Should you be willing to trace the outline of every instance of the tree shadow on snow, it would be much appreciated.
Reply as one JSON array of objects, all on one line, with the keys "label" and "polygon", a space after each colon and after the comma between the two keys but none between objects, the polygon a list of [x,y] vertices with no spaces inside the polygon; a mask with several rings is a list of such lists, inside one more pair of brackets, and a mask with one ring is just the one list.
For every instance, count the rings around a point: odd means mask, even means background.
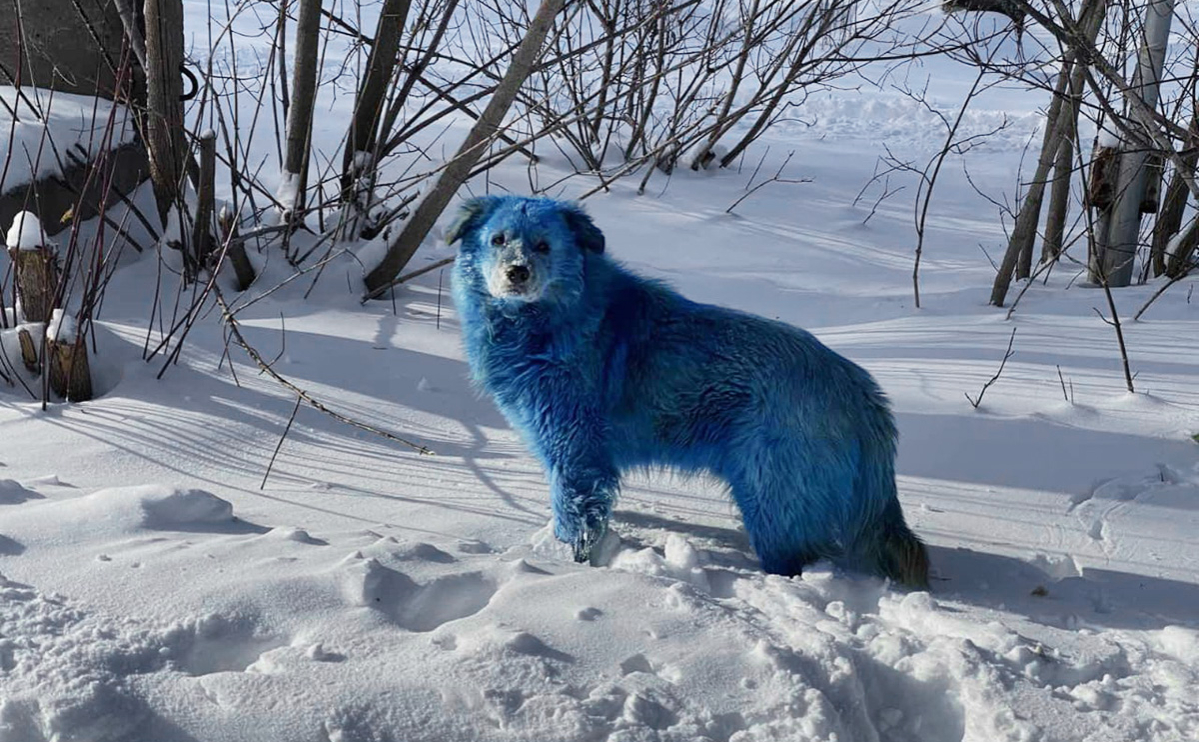
[{"label": "tree shadow on snow", "polygon": [[1062,570],[1050,565],[1042,566],[1015,558],[967,549],[928,546],[933,568],[932,593],[935,597],[1023,615],[1037,622],[1069,629],[1088,626],[1131,629],[1159,629],[1169,625],[1199,626],[1199,585],[1174,580],[1103,569]]}]

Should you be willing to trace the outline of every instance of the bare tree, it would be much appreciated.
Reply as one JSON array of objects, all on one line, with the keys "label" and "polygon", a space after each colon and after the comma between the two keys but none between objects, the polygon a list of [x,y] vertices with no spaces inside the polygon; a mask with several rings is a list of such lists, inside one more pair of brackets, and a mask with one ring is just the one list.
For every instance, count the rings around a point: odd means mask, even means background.
[{"label": "bare tree", "polygon": [[364,74],[360,83],[343,158],[341,181],[341,200],[344,208],[342,236],[357,239],[360,219],[370,210],[377,156],[375,144],[386,95],[396,65],[400,39],[410,6],[409,0],[385,0]]},{"label": "bare tree", "polygon": [[459,148],[457,153],[444,168],[427,194],[394,239],[389,240],[387,252],[382,261],[366,275],[367,297],[382,295],[407,263],[482,154],[497,132],[508,109],[541,52],[543,43],[555,15],[561,11],[565,0],[542,0],[495,93]]},{"label": "bare tree", "polygon": [[[1043,201],[1046,183],[1053,168],[1061,163],[1063,149],[1067,154],[1066,160],[1068,168],[1071,139],[1076,128],[1075,117],[1077,112],[1071,102],[1076,88],[1080,88],[1086,65],[1076,63],[1078,50],[1066,49],[1046,118],[1043,141],[1034,173],[1022,202],[1002,261],[993,284],[990,303],[996,306],[1003,306],[1013,276],[1021,279],[1028,278],[1031,272],[1031,258]],[[1105,0],[1090,0],[1083,8],[1078,24],[1085,39],[1093,42],[1102,23]],[[1055,197],[1064,198],[1060,192]]]}]

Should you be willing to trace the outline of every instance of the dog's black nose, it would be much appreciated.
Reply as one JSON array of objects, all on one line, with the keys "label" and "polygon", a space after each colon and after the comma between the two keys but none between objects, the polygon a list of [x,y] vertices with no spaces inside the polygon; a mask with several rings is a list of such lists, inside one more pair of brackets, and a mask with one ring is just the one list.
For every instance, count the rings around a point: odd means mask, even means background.
[{"label": "dog's black nose", "polygon": [[528,280],[530,274],[528,267],[523,265],[514,265],[509,267],[506,272],[507,279],[514,284],[519,284]]}]

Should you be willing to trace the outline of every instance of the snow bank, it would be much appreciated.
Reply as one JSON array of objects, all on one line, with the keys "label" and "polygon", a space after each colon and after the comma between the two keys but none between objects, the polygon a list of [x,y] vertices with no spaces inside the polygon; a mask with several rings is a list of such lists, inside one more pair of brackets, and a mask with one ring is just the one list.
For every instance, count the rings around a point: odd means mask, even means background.
[{"label": "snow bank", "polygon": [[[7,176],[3,186],[8,191],[49,175],[61,175],[63,169],[72,165],[69,161],[58,162],[54,153],[74,152],[86,158],[97,152],[106,140],[114,147],[133,141],[136,129],[126,107],[102,98],[45,91],[24,86],[20,97],[12,86],[0,85],[0,97],[6,104],[0,106],[0,129],[5,133],[0,138],[0,162],[7,162]],[[18,110],[18,120],[13,122],[9,110]],[[29,109],[28,102],[38,109],[36,117]]]}]

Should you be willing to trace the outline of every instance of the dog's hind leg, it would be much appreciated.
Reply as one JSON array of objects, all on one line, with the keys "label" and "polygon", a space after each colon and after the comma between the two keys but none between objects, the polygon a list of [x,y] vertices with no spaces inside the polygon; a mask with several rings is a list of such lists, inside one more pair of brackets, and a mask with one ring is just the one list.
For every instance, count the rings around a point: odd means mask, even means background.
[{"label": "dog's hind leg", "polygon": [[743,438],[725,473],[735,500],[742,513],[746,529],[764,572],[791,576],[800,574],[804,566],[822,558],[840,561],[845,554],[846,524],[852,520],[854,487],[859,460],[857,449],[846,439],[801,437],[790,431],[775,433],[759,427]]},{"label": "dog's hind leg", "polygon": [[742,475],[730,477],[731,493],[742,514],[743,520],[751,545],[758,557],[764,572],[788,576],[800,575],[805,566],[823,557],[832,556],[835,552],[825,537],[826,528],[806,504],[795,479],[784,482],[773,476]]}]

